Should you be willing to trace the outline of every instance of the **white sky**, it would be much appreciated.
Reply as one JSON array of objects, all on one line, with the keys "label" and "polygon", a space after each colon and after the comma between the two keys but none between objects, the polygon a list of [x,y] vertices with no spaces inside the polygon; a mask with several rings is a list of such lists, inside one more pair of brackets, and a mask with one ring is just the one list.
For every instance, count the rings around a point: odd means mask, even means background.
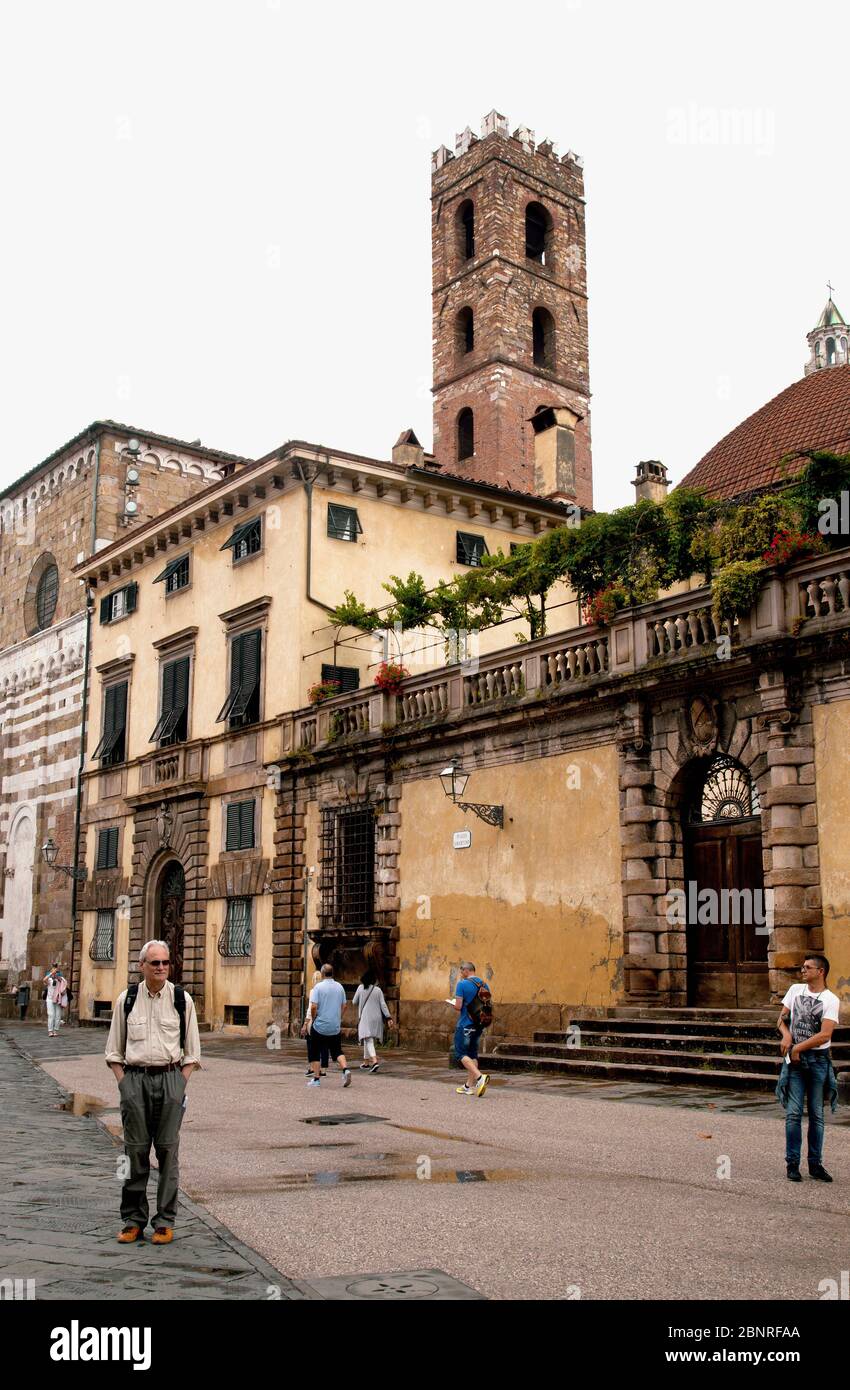
[{"label": "white sky", "polygon": [[578,0],[474,4],[321,3],[297,7],[284,0],[44,0],[36,5],[6,0],[0,38],[0,142],[5,210],[0,227],[3,265],[0,484],[12,480],[101,416],[254,457],[293,437],[386,458],[399,430],[412,425],[427,449],[431,445],[430,153],[493,108],[585,157],[596,506],[629,503],[636,460],[660,457],[676,482],[725,431],[802,374],[806,344],[832,277],[838,307],[850,315],[850,181],[847,176],[846,6],[824,0],[815,9],[777,0],[712,0],[712,4]]}]

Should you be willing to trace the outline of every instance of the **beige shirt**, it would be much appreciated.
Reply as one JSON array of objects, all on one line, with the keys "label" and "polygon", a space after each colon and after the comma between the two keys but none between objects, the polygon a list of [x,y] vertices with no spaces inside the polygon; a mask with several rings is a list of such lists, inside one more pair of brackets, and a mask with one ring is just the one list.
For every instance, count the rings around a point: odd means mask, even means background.
[{"label": "beige shirt", "polygon": [[106,1062],[130,1066],[159,1066],[177,1062],[183,1065],[200,1062],[200,1041],[195,1008],[191,996],[186,992],[186,1028],[185,1049],[181,1059],[179,1017],[174,1002],[174,985],[167,980],[159,992],[151,993],[142,980],[132,1011],[125,1021],[124,1011],[125,990],[121,993],[114,1007],[106,1051]]}]

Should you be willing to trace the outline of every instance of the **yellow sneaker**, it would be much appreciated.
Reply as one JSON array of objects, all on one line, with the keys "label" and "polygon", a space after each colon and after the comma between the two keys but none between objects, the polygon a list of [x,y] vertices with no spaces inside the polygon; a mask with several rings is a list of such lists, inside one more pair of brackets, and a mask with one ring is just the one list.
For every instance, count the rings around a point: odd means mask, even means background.
[{"label": "yellow sneaker", "polygon": [[483,1095],[491,1077],[487,1074],[481,1074],[481,1075],[474,1088],[475,1094],[479,1097]]}]

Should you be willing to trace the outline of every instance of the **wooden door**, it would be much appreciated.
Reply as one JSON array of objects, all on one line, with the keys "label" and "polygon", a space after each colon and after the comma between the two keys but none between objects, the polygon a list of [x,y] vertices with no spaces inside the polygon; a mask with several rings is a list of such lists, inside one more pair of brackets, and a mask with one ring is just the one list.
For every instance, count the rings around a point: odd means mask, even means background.
[{"label": "wooden door", "polygon": [[180,863],[174,862],[167,866],[162,877],[160,890],[159,935],[168,945],[170,954],[171,966],[169,977],[173,984],[183,983],[183,950],[185,895],[185,877]]},{"label": "wooden door", "polygon": [[[764,917],[761,827],[760,818],[749,818],[722,824],[690,826],[686,839],[685,872],[686,886],[695,885],[688,897],[688,924],[687,933],[689,1004],[706,1007],[759,1007],[769,1002],[767,949],[768,933],[754,917]],[[749,905],[757,905],[758,911],[735,912],[733,900],[726,898],[726,909],[717,914],[722,920],[701,924],[693,909],[701,889],[713,889],[719,907],[724,903],[724,890],[748,890],[749,896],[759,891],[759,898],[749,897]],[[735,915],[749,919],[735,921]]]}]

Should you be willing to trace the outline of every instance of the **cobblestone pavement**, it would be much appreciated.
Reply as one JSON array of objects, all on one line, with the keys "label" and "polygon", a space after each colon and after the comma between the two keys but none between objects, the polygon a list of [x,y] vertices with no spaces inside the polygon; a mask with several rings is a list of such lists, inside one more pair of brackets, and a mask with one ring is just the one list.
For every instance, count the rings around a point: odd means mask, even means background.
[{"label": "cobblestone pavement", "polygon": [[[287,1040],[279,1050],[266,1048],[264,1040],[204,1034],[203,1067],[192,1079],[181,1147],[181,1181],[193,1200],[314,1297],[463,1297],[439,1284],[446,1275],[489,1299],[670,1299],[818,1300],[820,1283],[846,1270],[850,1153],[837,1116],[828,1118],[825,1161],[836,1177],[832,1188],[807,1179],[797,1188],[784,1178],[784,1118],[773,1098],[673,1088],[557,1082],[524,1074],[496,1078],[482,1101],[456,1096],[457,1075],[441,1059],[386,1049],[377,1076],[354,1071],[349,1090],[333,1072],[316,1091],[306,1089],[304,1046]],[[105,1125],[117,1123],[115,1082],[103,1063],[103,1030],[70,1029],[53,1041],[37,1027],[14,1032],[85,1111],[95,1107]]]},{"label": "cobblestone pavement", "polygon": [[179,1240],[166,1247],[153,1247],[149,1240],[130,1246],[118,1246],[120,1184],[115,1172],[121,1149],[95,1118],[63,1109],[68,1094],[20,1049],[18,1041],[36,1056],[65,1051],[73,1033],[74,1054],[102,1051],[106,1039],[97,1032],[77,1029],[50,1040],[43,1029],[5,1024],[0,1032],[0,1112],[3,1116],[0,1155],[0,1278],[34,1280],[35,1300],[90,1299],[296,1299],[314,1296],[288,1279],[182,1193],[179,1205]]}]

